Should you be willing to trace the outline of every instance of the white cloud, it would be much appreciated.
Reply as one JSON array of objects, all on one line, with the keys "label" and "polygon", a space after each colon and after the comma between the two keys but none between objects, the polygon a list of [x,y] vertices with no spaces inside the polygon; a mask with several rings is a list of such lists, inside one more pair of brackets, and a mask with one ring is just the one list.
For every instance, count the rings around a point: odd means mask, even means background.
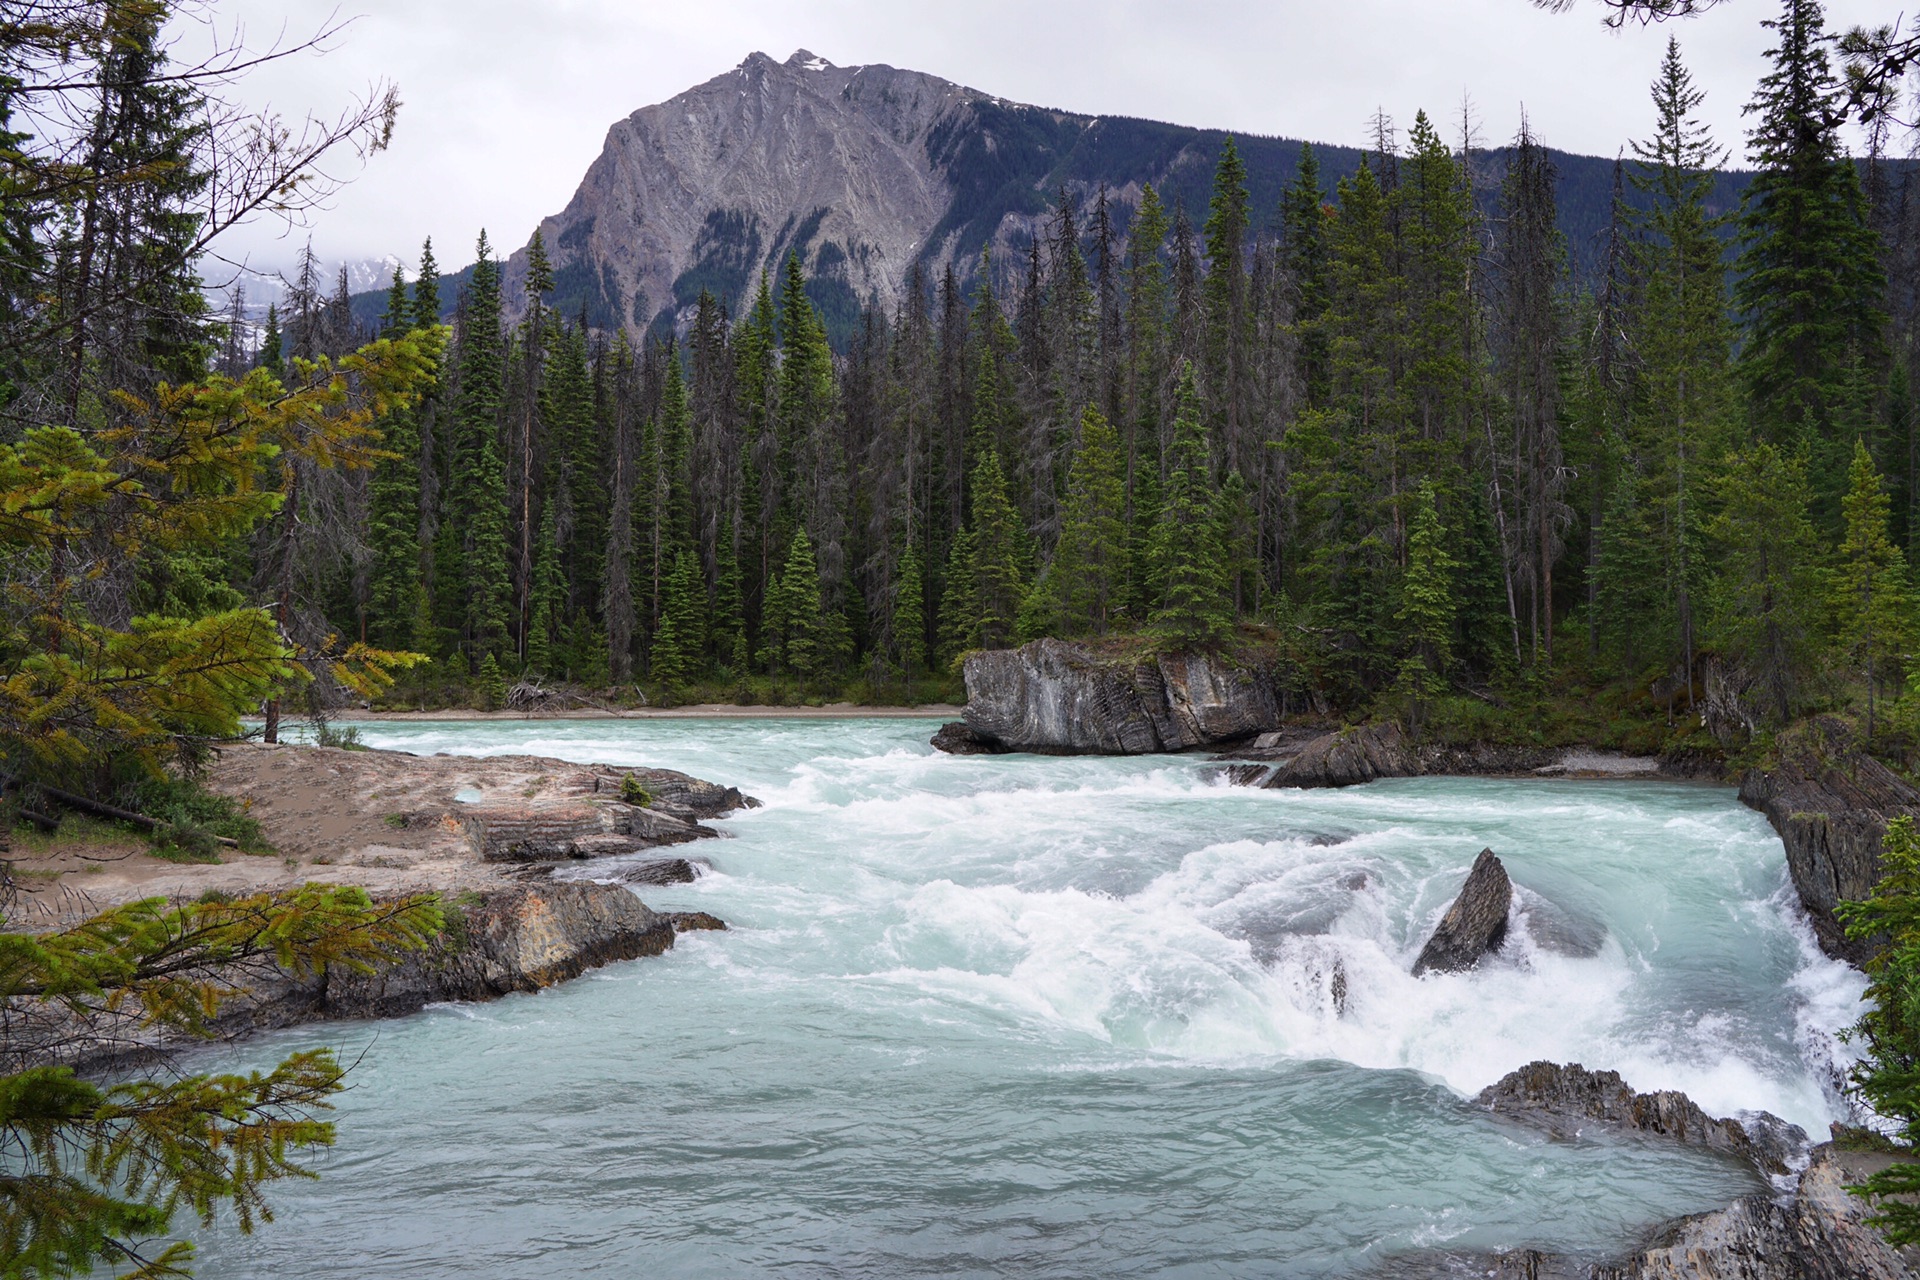
[{"label": "white cloud", "polygon": [[[1404,125],[1422,107],[1453,134],[1463,94],[1470,95],[1488,142],[1511,136],[1523,105],[1542,140],[1565,150],[1610,155],[1648,127],[1647,90],[1669,31],[1679,35],[1719,138],[1740,153],[1743,107],[1766,63],[1768,0],[1736,0],[1690,22],[1610,33],[1601,28],[1597,3],[1557,16],[1518,0],[1205,0],[1175,5],[1162,0],[976,0],[952,6],[872,0],[728,0],[646,5],[598,0],[391,0],[355,21],[333,53],[274,64],[249,80],[244,95],[287,111],[336,111],[353,91],[382,76],[397,81],[406,104],[394,142],[313,226],[316,249],[329,260],[414,253],[429,233],[444,264],[466,263],[480,226],[501,246],[520,245],[540,217],[563,208],[615,120],[729,69],[756,48],[781,59],[800,46],[841,65],[880,61],[936,74],[1007,98],[1071,110],[1357,144],[1377,107]],[[219,15],[243,21],[255,39],[314,29],[336,11],[334,0],[224,0]],[[1827,7],[1833,28],[1892,19],[1885,4],[1838,0]],[[293,249],[264,225],[240,233],[254,260],[278,265]]]}]

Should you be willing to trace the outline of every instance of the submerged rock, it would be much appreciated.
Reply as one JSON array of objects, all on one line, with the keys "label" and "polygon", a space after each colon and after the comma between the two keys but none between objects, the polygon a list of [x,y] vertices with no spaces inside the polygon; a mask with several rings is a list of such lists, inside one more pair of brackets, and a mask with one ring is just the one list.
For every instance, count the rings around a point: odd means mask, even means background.
[{"label": "submerged rock", "polygon": [[1462,890],[1417,958],[1411,973],[1418,978],[1428,971],[1459,972],[1475,967],[1483,955],[1498,949],[1506,936],[1512,893],[1512,884],[1499,858],[1486,848],[1478,856]]},{"label": "submerged rock", "polygon": [[978,652],[967,659],[964,667],[968,696],[963,722],[976,737],[1011,750],[1056,754],[1139,754],[1174,751],[1241,740],[1278,727],[1280,716],[1272,681],[1265,671],[1236,666],[1219,655],[1173,654],[1135,660],[1105,658],[1082,646],[1045,638],[1015,649]]},{"label": "submerged rock", "polygon": [[667,913],[665,917],[672,925],[676,932],[701,931],[728,931],[728,925],[717,917],[705,912],[678,912]]},{"label": "submerged rock", "polygon": [[1012,750],[1006,745],[977,733],[963,721],[955,721],[944,724],[931,739],[931,745],[944,753],[958,755],[1008,754]]},{"label": "submerged rock", "polygon": [[1573,913],[1548,900],[1529,894],[1520,904],[1516,912],[1522,926],[1535,945],[1548,952],[1573,958],[1591,958],[1600,954],[1605,944],[1608,929],[1598,921]]},{"label": "submerged rock", "polygon": [[1534,1062],[1513,1072],[1479,1093],[1477,1103],[1497,1113],[1543,1126],[1557,1137],[1572,1138],[1591,1128],[1656,1135],[1680,1144],[1702,1147],[1747,1160],[1763,1173],[1777,1175],[1788,1173],[1788,1162],[1807,1145],[1806,1132],[1764,1112],[1752,1131],[1738,1120],[1712,1118],[1682,1092],[1668,1090],[1644,1094],[1635,1092],[1615,1071],[1589,1071],[1584,1066]]},{"label": "submerged rock", "polygon": [[644,862],[621,868],[615,872],[614,877],[619,883],[660,886],[693,882],[708,867],[703,861],[675,858]]}]

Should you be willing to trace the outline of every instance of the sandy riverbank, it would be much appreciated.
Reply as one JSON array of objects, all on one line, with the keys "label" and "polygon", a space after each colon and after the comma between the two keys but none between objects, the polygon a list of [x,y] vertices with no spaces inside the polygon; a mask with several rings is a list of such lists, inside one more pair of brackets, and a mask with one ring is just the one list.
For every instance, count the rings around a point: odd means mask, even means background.
[{"label": "sandy riverbank", "polygon": [[[381,897],[418,892],[490,894],[520,883],[525,861],[489,859],[472,821],[524,820],[546,814],[576,825],[612,805],[619,778],[631,771],[656,795],[676,795],[697,781],[667,770],[621,770],[525,755],[461,758],[243,742],[221,748],[207,770],[208,788],[239,800],[260,824],[273,853],[256,855],[223,848],[218,864],[184,864],[156,857],[145,839],[132,835],[107,841],[58,841],[12,851],[19,919],[30,929],[66,926],[113,905],[144,897],[191,898],[210,891],[238,895],[287,889],[312,881],[360,886]],[[690,822],[721,815],[709,806],[682,815]]]}]

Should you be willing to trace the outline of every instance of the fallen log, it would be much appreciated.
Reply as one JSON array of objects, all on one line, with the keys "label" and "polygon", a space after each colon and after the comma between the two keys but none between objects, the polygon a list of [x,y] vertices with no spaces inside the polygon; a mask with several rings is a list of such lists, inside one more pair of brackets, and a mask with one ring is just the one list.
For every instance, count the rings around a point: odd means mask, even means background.
[{"label": "fallen log", "polygon": [[[42,783],[35,783],[35,787],[47,797],[67,807],[98,816],[139,825],[151,831],[170,825],[157,819]],[[236,839],[214,835],[213,839],[224,846],[237,849],[241,846]]]}]

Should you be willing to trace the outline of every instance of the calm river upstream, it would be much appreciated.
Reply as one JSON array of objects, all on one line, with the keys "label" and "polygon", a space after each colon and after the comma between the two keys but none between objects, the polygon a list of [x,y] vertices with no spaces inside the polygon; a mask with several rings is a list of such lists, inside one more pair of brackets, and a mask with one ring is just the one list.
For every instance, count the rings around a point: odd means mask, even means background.
[{"label": "calm river upstream", "polygon": [[[1792,901],[1780,841],[1728,788],[1654,782],[1409,780],[1332,792],[1229,788],[1203,758],[945,757],[930,751],[931,720],[658,720],[361,724],[369,744],[423,753],[520,753],[678,769],[750,792],[766,805],[718,823],[730,838],[700,845],[715,872],[690,885],[642,890],[650,906],[716,913],[732,931],[684,935],[667,956],[610,966],[554,990],[386,1022],[314,1026],[193,1057],[195,1069],[266,1063],[297,1047],[332,1043],[357,1064],[339,1110],[340,1145],[316,1161],[322,1180],[277,1189],[277,1220],[248,1238],[223,1225],[202,1238],[202,1277],[609,1278],[723,1276],[1281,1276],[1361,1273],[1396,1254],[1428,1247],[1622,1249],[1650,1222],[1721,1205],[1761,1185],[1741,1165],[1661,1145],[1552,1141],[1472,1108],[1473,1093],[1534,1058],[1619,1070],[1636,1089],[1682,1088],[1714,1115],[1767,1108],[1821,1135],[1836,1116],[1834,1031],[1853,1018],[1861,979],[1817,953]],[[1413,980],[1409,967],[1481,847],[1505,860],[1526,925],[1478,972]]]}]

